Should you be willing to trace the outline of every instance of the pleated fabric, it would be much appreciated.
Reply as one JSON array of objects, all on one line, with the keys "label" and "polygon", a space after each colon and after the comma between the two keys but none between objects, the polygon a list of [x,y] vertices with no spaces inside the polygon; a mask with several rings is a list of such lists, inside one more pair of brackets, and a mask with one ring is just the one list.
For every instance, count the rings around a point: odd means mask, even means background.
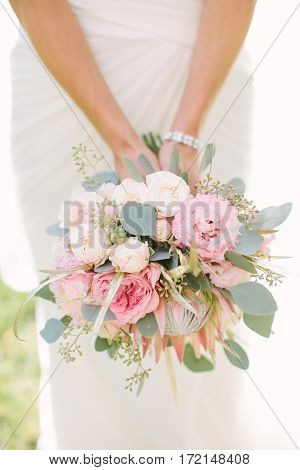
[{"label": "pleated fabric", "polygon": [[[124,390],[124,381],[129,372],[126,367],[108,358],[106,353],[96,354],[86,340],[84,345],[85,355],[72,364],[61,363],[41,394],[40,405],[40,432],[39,449],[197,449],[272,448],[277,445],[276,436],[261,436],[259,421],[245,404],[255,406],[255,401],[251,401],[252,387],[244,373],[229,364],[220,350],[217,355],[217,367],[214,372],[197,375],[178,365],[174,356],[179,396],[179,406],[173,400],[164,359],[156,367],[150,359],[153,369],[142,393],[138,398],[134,394]],[[201,0],[71,0],[70,4],[82,27],[98,64],[113,93],[138,133],[150,131],[164,133],[169,129],[185,85],[196,37],[202,6]],[[51,240],[44,230],[46,226],[56,221],[58,208],[62,200],[68,198],[71,190],[80,180],[72,164],[71,147],[81,143],[104,153],[103,168],[114,167],[114,159],[111,151],[85,117],[44,68],[30,44],[20,36],[11,56],[13,93],[12,130],[12,155],[25,228],[33,251],[36,268],[50,267]],[[240,96],[236,98],[249,76],[249,62],[247,54],[244,50],[236,62],[209,115],[199,137],[205,141],[213,135],[217,148],[213,173],[226,181],[235,176],[240,176],[247,180],[250,169],[252,87],[251,82]],[[56,345],[50,346],[38,340],[42,374],[41,385],[45,384],[60,358]],[[37,311],[38,331],[47,319],[59,315],[56,306],[40,301]]]}]

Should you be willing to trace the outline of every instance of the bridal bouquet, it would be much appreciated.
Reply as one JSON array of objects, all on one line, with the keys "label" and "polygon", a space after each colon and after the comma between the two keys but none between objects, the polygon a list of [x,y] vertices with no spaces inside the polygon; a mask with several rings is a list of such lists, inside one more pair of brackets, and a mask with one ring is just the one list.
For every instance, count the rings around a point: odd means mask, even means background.
[{"label": "bridal bouquet", "polygon": [[265,337],[270,337],[274,314],[277,308],[275,300],[266,286],[281,282],[282,275],[273,271],[268,264],[271,258],[270,247],[277,226],[285,220],[291,209],[291,203],[258,210],[243,194],[242,181],[238,178],[226,184],[212,179],[207,169],[211,169],[214,147],[210,143],[205,150],[201,165],[201,174],[207,174],[198,183],[195,194],[191,193],[186,173],[178,174],[178,150],[175,146],[169,171],[154,172],[147,158],[141,154],[138,161],[147,174],[145,179],[129,160],[123,159],[132,177],[119,182],[115,172],[98,172],[88,176],[88,170],[95,167],[97,160],[83,145],[74,149],[74,159],[78,169],[84,176],[82,187],[74,189],[70,201],[65,202],[60,211],[57,224],[48,227],[47,232],[55,237],[52,270],[43,270],[49,275],[33,293],[57,303],[62,318],[49,319],[40,334],[49,344],[60,339],[59,352],[67,362],[72,362],[77,354],[83,354],[80,342],[81,335],[90,335],[96,353],[108,352],[112,359],[119,359],[127,365],[135,365],[134,373],[128,380],[126,387],[130,390],[136,385],[141,386],[151,370],[144,367],[143,360],[146,354],[153,354],[158,362],[163,352],[169,353],[169,348],[175,349],[179,362],[194,372],[208,371],[214,368],[216,343],[220,344],[230,362],[241,369],[246,369],[249,363],[247,354],[235,340],[232,328],[241,320],[252,330]]}]

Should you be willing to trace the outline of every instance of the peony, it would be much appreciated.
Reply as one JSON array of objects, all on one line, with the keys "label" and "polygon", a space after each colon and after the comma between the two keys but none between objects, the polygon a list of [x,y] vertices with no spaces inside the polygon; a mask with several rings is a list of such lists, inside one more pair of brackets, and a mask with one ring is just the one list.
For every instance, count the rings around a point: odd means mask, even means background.
[{"label": "peony", "polygon": [[148,191],[146,185],[142,182],[138,182],[130,178],[125,178],[119,185],[115,186],[113,193],[113,198],[119,206],[121,206],[130,201],[134,201],[142,203],[146,202],[148,199]]},{"label": "peony", "polygon": [[238,215],[235,207],[231,205],[228,201],[215,194],[198,194],[198,195],[183,202],[181,206],[181,210],[175,215],[172,225],[172,231],[178,246],[186,247],[195,246],[200,257],[209,260],[217,262],[222,262],[226,251],[235,249],[241,224],[238,219]]},{"label": "peony", "polygon": [[250,273],[236,267],[232,265],[229,261],[226,260],[219,264],[216,263],[204,265],[201,266],[204,272],[208,274],[211,281],[216,287],[223,288],[227,288],[250,280]]},{"label": "peony", "polygon": [[157,219],[156,233],[155,237],[152,237],[159,242],[163,242],[169,239],[172,233],[170,221],[166,218],[159,218],[160,219]]},{"label": "peony", "polygon": [[179,210],[179,203],[183,201],[190,196],[190,189],[186,182],[180,177],[168,171],[159,171],[157,172],[146,176],[146,183],[148,187],[149,200],[154,207],[156,207],[161,215],[172,216]]},{"label": "peony", "polygon": [[107,233],[103,230],[99,228],[94,228],[94,226],[88,224],[84,224],[77,227],[71,227],[70,232],[70,242],[72,251],[78,259],[86,264],[98,266],[102,265],[107,260],[107,251],[110,244]]},{"label": "peony", "polygon": [[64,246],[69,242],[66,238],[58,238],[55,242],[53,248],[53,261],[55,269],[60,270],[70,270],[82,266],[83,262],[77,259],[72,250]]},{"label": "peony", "polygon": [[[158,264],[154,263],[150,263],[147,267],[137,274],[126,274],[123,279],[119,288],[110,305],[110,310],[115,314],[118,325],[123,325],[127,323],[136,323],[139,319],[143,317],[148,313],[153,312],[158,307],[159,301],[159,296],[155,289],[156,284],[160,276],[160,268]],[[106,297],[113,278],[115,274],[114,270],[107,272],[96,274],[93,279],[90,297],[95,304],[101,305]]]},{"label": "peony", "polygon": [[71,315],[75,324],[80,325],[83,319],[81,312],[82,300],[86,298],[90,290],[94,274],[81,271],[76,273],[68,275],[62,279],[56,281],[49,285],[50,290],[52,291],[56,299],[56,303],[60,306],[65,315]]},{"label": "peony", "polygon": [[110,261],[112,262],[113,266],[122,272],[129,273],[135,273],[139,272],[143,269],[148,265],[150,256],[149,252],[148,243],[143,243],[136,239],[131,237],[123,243],[114,246],[110,248],[108,253]]}]

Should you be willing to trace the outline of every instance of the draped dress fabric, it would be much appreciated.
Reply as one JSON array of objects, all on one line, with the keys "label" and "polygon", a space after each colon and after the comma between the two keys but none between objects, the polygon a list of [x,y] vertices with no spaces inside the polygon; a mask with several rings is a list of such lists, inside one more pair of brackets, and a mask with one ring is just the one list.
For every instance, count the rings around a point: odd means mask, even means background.
[{"label": "draped dress fabric", "polygon": [[[113,361],[104,353],[95,353],[88,340],[83,343],[84,357],[71,364],[61,363],[48,381],[60,358],[55,344],[50,346],[38,339],[41,367],[41,386],[45,385],[40,396],[40,437],[38,447],[44,449],[132,449],[243,448],[260,447],[255,439],[259,432],[256,421],[252,425],[242,419],[244,390],[247,379],[243,373],[230,365],[220,350],[217,355],[218,364],[215,371],[205,374],[193,374],[174,360],[179,396],[178,406],[173,400],[164,357],[157,366],[153,365],[151,374],[140,397],[124,390],[124,381],[129,372],[125,365]],[[201,0],[70,0],[71,7],[78,19],[97,62],[114,95],[135,129],[140,133],[150,130],[163,134],[169,129],[185,84],[194,47],[202,6]],[[23,32],[20,36],[11,56],[13,93],[12,126],[12,156],[25,228],[32,248],[36,269],[51,267],[51,237],[45,234],[45,227],[56,221],[59,205],[80,181],[71,158],[71,146],[81,143],[100,151],[106,156],[101,162],[103,169],[114,165],[113,154],[86,118],[44,68]],[[200,136],[203,140],[209,139],[217,127],[214,138],[217,148],[213,174],[226,180],[239,175],[247,180],[250,168],[249,162],[252,91],[251,83],[235,101],[237,95],[249,76],[249,63],[247,53],[242,50],[210,112]],[[56,306],[41,300],[37,308],[37,329],[40,330],[46,319],[59,316]]]}]

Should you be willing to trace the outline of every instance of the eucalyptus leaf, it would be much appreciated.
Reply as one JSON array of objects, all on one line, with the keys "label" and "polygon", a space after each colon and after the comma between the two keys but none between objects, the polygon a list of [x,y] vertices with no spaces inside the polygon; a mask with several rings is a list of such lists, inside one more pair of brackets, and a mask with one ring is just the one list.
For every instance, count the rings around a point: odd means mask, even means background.
[{"label": "eucalyptus leaf", "polygon": [[158,325],[154,314],[152,313],[148,313],[147,315],[139,320],[138,319],[137,325],[138,329],[142,336],[146,338],[150,338],[151,337],[155,334],[158,329]]},{"label": "eucalyptus leaf", "polygon": [[187,171],[183,171],[180,176],[181,176],[181,177],[188,185],[188,175]]},{"label": "eucalyptus leaf", "polygon": [[266,287],[261,284],[257,282],[246,282],[230,287],[229,290],[231,293],[235,303],[239,306],[242,311],[249,314],[258,315],[269,315],[273,313],[277,310],[277,305],[275,300],[272,294]]},{"label": "eucalyptus leaf", "polygon": [[[50,285],[48,284],[35,293],[35,297],[43,298],[44,299],[52,302],[55,303],[55,297],[53,293],[50,289]],[[42,283],[49,279],[49,278],[42,280]]]},{"label": "eucalyptus leaf", "polygon": [[93,192],[100,188],[102,184],[110,182],[114,184],[118,184],[119,180],[119,179],[115,172],[106,170],[94,174],[89,180],[88,182],[86,181],[83,182],[82,185],[86,192]]},{"label": "eucalyptus leaf", "polygon": [[102,352],[107,350],[111,347],[106,338],[102,338],[98,336],[97,337],[95,343],[95,350],[98,352]]},{"label": "eucalyptus leaf", "polygon": [[131,201],[126,203],[123,207],[121,211],[120,219],[124,229],[132,235],[145,236],[155,236],[156,232],[156,216],[155,209],[151,206],[147,204],[143,204]]},{"label": "eucalyptus leaf", "polygon": [[175,144],[173,148],[170,165],[170,172],[177,174],[179,166],[179,150],[177,145]]},{"label": "eucalyptus leaf", "polygon": [[141,166],[142,166],[146,173],[147,174],[151,174],[155,172],[155,171],[152,166],[148,158],[143,154],[141,154],[140,156],[139,154],[138,161]]},{"label": "eucalyptus leaf", "polygon": [[233,251],[227,251],[225,254],[225,258],[234,266],[245,271],[254,274],[258,273],[257,272],[255,266],[246,258],[244,256],[237,253]]},{"label": "eucalyptus leaf", "polygon": [[125,167],[128,171],[132,178],[139,182],[144,182],[144,179],[142,175],[137,168],[134,163],[130,162],[132,161],[125,157],[122,157],[122,161]]},{"label": "eucalyptus leaf", "polygon": [[113,358],[115,354],[118,349],[118,343],[115,341],[113,341],[111,345],[107,350],[108,354],[111,358]]},{"label": "eucalyptus leaf", "polygon": [[206,275],[202,272],[201,272],[198,279],[199,279],[200,283],[200,290],[204,292],[211,292],[211,286],[209,281]]},{"label": "eucalyptus leaf", "polygon": [[231,179],[227,184],[226,186],[233,186],[237,192],[238,193],[243,195],[245,192],[246,187],[245,183],[242,178],[238,177]]},{"label": "eucalyptus leaf", "polygon": [[199,278],[195,276],[191,273],[189,273],[184,276],[184,280],[187,284],[188,286],[197,291],[201,289],[201,283]]},{"label": "eucalyptus leaf", "polygon": [[136,395],[138,397],[141,393],[144,387],[145,380],[146,379],[142,378],[139,383]]},{"label": "eucalyptus leaf", "polygon": [[46,228],[46,233],[49,235],[53,236],[62,237],[66,235],[69,231],[69,229],[67,228],[60,227],[59,224],[52,224]]},{"label": "eucalyptus leaf", "polygon": [[69,326],[69,325],[72,321],[72,316],[68,315],[64,315],[66,316],[63,316],[60,320],[66,327]]},{"label": "eucalyptus leaf", "polygon": [[184,356],[183,358],[183,362],[188,369],[194,372],[203,372],[210,371],[214,369],[214,365],[204,356],[201,356],[201,358],[196,358],[192,345],[188,343],[185,348]]},{"label": "eucalyptus leaf", "polygon": [[293,203],[289,202],[276,207],[277,206],[271,206],[261,210],[256,214],[254,218],[250,223],[251,226],[255,226],[256,229],[264,230],[267,229],[273,229],[284,222],[289,215],[292,209],[292,204]]},{"label": "eucalyptus leaf", "polygon": [[174,268],[178,267],[179,263],[179,257],[177,253],[175,252],[174,254],[173,252],[168,262],[168,270],[174,269]]},{"label": "eucalyptus leaf", "polygon": [[235,252],[240,254],[247,255],[252,255],[256,253],[259,249],[264,239],[262,235],[244,226],[240,227],[240,234],[238,238],[238,242],[235,248]]},{"label": "eucalyptus leaf", "polygon": [[202,174],[207,168],[209,166],[213,163],[212,162],[215,152],[215,145],[212,143],[211,143],[206,146],[203,157],[202,158],[200,166],[200,174]]},{"label": "eucalyptus leaf", "polygon": [[83,304],[81,308],[81,312],[85,320],[89,322],[95,322],[100,310],[100,306],[99,305],[95,305]]},{"label": "eucalyptus leaf", "polygon": [[230,362],[235,366],[239,368],[244,370],[248,369],[249,365],[249,361],[248,357],[246,353],[239,344],[238,344],[234,341],[229,339],[224,341],[224,343],[228,346],[229,350],[228,349],[224,347],[223,349],[224,349],[225,354]]},{"label": "eucalyptus leaf", "polygon": [[266,316],[258,316],[254,315],[244,314],[243,317],[244,323],[252,330],[264,337],[270,337],[270,336],[272,332],[272,325],[274,317],[274,314],[273,314]]},{"label": "eucalyptus leaf", "polygon": [[56,319],[49,319],[46,323],[44,327],[40,332],[40,334],[44,340],[48,343],[53,343],[59,339],[62,335],[66,329],[66,325],[60,320]]},{"label": "eucalyptus leaf", "polygon": [[112,263],[110,261],[106,261],[104,264],[98,267],[93,269],[95,271],[93,272],[99,273],[108,271],[113,269]]},{"label": "eucalyptus leaf", "polygon": [[171,255],[169,251],[170,250],[156,250],[150,257],[150,261],[159,261],[163,260],[170,259]]}]

